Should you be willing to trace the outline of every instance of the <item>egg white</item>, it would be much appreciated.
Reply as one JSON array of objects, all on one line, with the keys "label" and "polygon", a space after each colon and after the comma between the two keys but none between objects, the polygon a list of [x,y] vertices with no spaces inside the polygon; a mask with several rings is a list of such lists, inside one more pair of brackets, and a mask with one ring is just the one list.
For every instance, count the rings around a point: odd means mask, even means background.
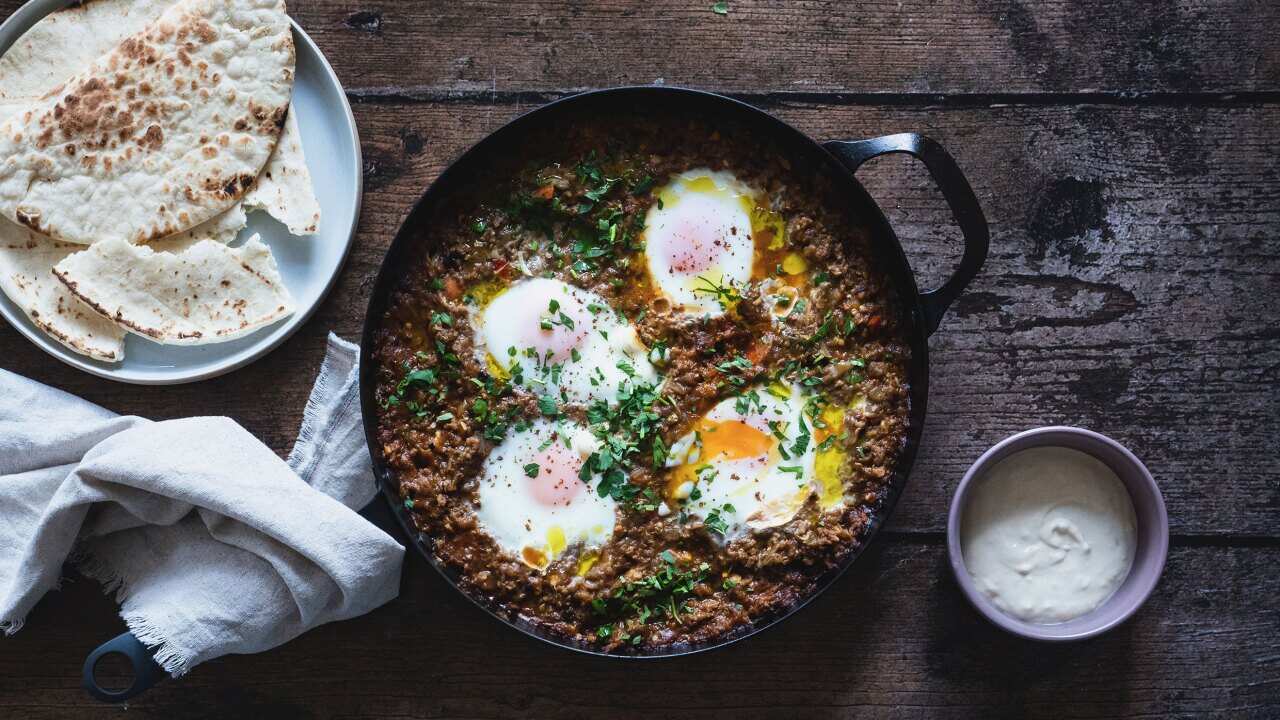
[{"label": "egg white", "polygon": [[612,538],[618,505],[612,498],[599,495],[594,486],[597,478],[586,484],[578,476],[586,457],[597,449],[597,440],[584,428],[572,422],[553,423],[540,418],[525,429],[511,432],[485,459],[478,486],[478,505],[475,514],[479,526],[503,549],[534,569],[543,570],[570,547],[597,548]]},{"label": "egg white", "polygon": [[597,401],[616,403],[619,385],[630,376],[646,382],[656,382],[657,374],[632,324],[617,315],[601,295],[550,278],[529,278],[518,281],[492,299],[473,320],[477,335],[476,350],[506,374],[519,376],[524,387],[541,396],[551,396],[568,403],[587,405]]},{"label": "egg white", "polygon": [[755,204],[755,192],[728,172],[697,168],[679,174],[657,191],[659,200],[650,207],[645,220],[644,240],[647,269],[657,292],[668,300],[675,312],[716,316],[725,313],[726,303],[715,289],[740,290],[750,281],[755,251],[750,211]]},{"label": "egg white", "polygon": [[[726,543],[755,531],[782,525],[791,520],[817,488],[814,469],[816,450],[812,420],[804,414],[807,397],[798,387],[760,386],[747,390],[746,412],[742,412],[745,398],[729,398],[716,405],[686,435],[673,444],[667,464],[671,472],[667,501],[671,510],[681,510],[704,521],[715,518],[724,523],[724,532],[712,531],[712,538]],[[800,448],[800,436],[809,436]]]}]

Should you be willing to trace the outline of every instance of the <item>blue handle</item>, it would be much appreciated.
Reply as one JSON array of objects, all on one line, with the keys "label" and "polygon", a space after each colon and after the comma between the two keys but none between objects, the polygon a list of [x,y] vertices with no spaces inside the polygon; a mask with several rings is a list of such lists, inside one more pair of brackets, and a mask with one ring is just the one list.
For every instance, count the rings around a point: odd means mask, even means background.
[{"label": "blue handle", "polygon": [[[89,654],[83,666],[83,686],[90,695],[103,702],[118,703],[135,697],[167,677],[167,673],[156,662],[152,652],[130,632],[125,632],[101,645]],[[133,670],[134,680],[128,688],[117,691],[108,690],[98,685],[94,673],[97,663],[105,656],[113,653],[123,655],[129,662]]]}]

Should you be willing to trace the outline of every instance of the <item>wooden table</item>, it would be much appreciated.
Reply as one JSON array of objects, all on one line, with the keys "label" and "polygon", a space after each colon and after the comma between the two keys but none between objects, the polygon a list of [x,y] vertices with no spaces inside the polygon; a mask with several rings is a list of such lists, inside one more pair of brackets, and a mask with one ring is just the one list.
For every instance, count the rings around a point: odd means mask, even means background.
[{"label": "wooden table", "polygon": [[[1280,5],[1267,0],[1157,2],[1100,0],[1004,1],[730,2],[728,16],[712,13],[710,0],[463,2],[293,0],[290,11],[322,47],[348,89],[362,135],[366,197],[356,247],[331,297],[296,336],[264,360],[218,380],[171,388],[137,388],[98,380],[55,362],[8,327],[0,328],[0,365],[120,411],[159,419],[205,413],[231,415],[282,454],[288,452],[329,331],[357,337],[373,275],[396,228],[418,193],[463,149],[522,110],[580,89],[661,82],[724,91],[765,108],[820,139],[863,137],[913,129],[937,138],[953,153],[973,184],[990,221],[993,247],[986,268],[932,338],[931,410],[916,471],[889,527],[848,577],[783,626],[726,651],[666,662],[604,662],[540,646],[494,623],[457,599],[419,558],[409,558],[400,599],[358,620],[322,627],[271,653],[215,660],[131,703],[127,717],[748,717],[847,716],[1096,718],[1115,715],[1264,717],[1280,715],[1280,376]],[[1086,426],[1120,439],[1145,460],[1163,488],[1174,537],[1163,582],[1137,617],[1103,638],[1050,647],[1014,639],[991,627],[966,604],[949,574],[944,543],[945,511],[961,473],[987,446],[1016,431],[1054,422]],[[0,642],[0,717],[42,718],[119,715],[82,694],[77,676],[86,651],[122,629],[111,602],[89,581],[73,580],[41,602],[21,634]],[[957,232],[923,168],[893,158],[875,161],[859,173],[904,240],[924,286],[945,276],[960,254]]]}]

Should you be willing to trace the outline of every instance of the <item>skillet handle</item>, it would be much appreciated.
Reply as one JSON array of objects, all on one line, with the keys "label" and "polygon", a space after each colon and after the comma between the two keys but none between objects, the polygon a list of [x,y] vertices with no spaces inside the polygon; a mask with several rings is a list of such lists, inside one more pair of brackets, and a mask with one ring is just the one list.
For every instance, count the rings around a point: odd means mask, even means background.
[{"label": "skillet handle", "polygon": [[[166,678],[167,674],[155,660],[152,652],[131,632],[125,632],[101,645],[89,654],[85,661],[82,672],[82,685],[89,694],[98,700],[109,703],[122,703],[140,694]],[[105,656],[111,654],[123,655],[129,662],[132,667],[134,679],[129,687],[116,691],[106,689],[99,685],[95,677],[95,666]]]},{"label": "skillet handle", "polygon": [[869,159],[892,153],[906,153],[922,161],[942,193],[964,238],[965,246],[959,267],[941,287],[922,293],[920,297],[926,334],[930,335],[936,331],[945,312],[979,271],[987,257],[989,246],[989,228],[974,192],[953,158],[935,141],[917,133],[902,133],[857,141],[829,141],[822,145],[853,173]]}]

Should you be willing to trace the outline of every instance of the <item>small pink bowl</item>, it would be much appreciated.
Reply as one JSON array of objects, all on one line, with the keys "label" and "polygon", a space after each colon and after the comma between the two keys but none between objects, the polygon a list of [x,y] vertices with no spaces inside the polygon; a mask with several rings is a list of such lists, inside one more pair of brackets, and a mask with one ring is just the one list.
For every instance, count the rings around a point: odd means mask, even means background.
[{"label": "small pink bowl", "polygon": [[[1137,611],[1154,589],[1162,573],[1168,550],[1168,518],[1161,493],[1149,471],[1130,451],[1112,439],[1091,431],[1074,427],[1054,426],[1028,430],[1006,438],[984,453],[969,469],[956,489],[949,511],[947,538],[951,567],[958,583],[973,606],[991,622],[1009,632],[1032,639],[1057,642],[1080,640],[1098,635],[1116,627]],[[969,489],[984,479],[986,471],[1010,455],[1029,448],[1043,446],[1065,447],[1087,453],[1107,465],[1125,485],[1133,502],[1137,523],[1135,558],[1128,576],[1113,595],[1092,611],[1066,622],[1054,624],[1029,623],[1005,614],[978,590],[965,565],[960,542],[960,530]]]}]

